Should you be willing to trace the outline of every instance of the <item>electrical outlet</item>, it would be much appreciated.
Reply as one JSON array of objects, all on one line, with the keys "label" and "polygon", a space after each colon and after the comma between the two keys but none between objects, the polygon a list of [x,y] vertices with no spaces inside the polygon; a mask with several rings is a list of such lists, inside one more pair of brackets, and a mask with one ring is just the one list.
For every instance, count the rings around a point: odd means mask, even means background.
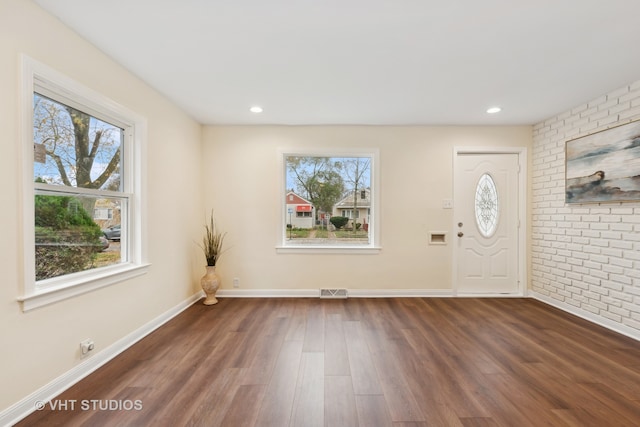
[{"label": "electrical outlet", "polygon": [[234,278],[233,281],[233,286],[234,288],[238,288],[240,285],[240,279],[238,278]]},{"label": "electrical outlet", "polygon": [[94,340],[88,339],[83,341],[80,344],[81,353],[83,356],[90,352],[94,350],[95,346]]}]

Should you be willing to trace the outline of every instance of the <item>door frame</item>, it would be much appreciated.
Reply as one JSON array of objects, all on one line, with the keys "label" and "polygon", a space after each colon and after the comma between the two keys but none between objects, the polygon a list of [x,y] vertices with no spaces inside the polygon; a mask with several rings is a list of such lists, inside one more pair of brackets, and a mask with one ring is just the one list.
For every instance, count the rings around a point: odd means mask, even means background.
[{"label": "door frame", "polygon": [[[524,296],[528,287],[528,266],[526,261],[528,257],[528,225],[527,221],[528,195],[527,189],[528,173],[527,147],[476,147],[454,146],[453,151],[453,185],[452,194],[455,201],[457,182],[460,178],[458,172],[459,168],[458,155],[463,154],[517,154],[519,171],[518,176],[518,246],[518,285],[516,293],[506,294],[497,294],[493,293],[481,294],[468,294],[458,292],[458,245],[454,243],[452,250],[452,290],[454,296],[473,296],[478,297],[483,296],[520,297]],[[452,231],[457,230],[456,207],[454,203],[452,215]]]}]

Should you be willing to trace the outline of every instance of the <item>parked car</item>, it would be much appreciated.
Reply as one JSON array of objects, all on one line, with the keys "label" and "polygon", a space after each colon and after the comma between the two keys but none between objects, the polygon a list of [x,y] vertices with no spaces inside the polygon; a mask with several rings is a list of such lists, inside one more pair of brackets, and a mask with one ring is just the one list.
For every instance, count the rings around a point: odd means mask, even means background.
[{"label": "parked car", "polygon": [[107,239],[115,241],[119,241],[121,236],[121,225],[116,225],[102,230],[102,231],[104,235]]}]

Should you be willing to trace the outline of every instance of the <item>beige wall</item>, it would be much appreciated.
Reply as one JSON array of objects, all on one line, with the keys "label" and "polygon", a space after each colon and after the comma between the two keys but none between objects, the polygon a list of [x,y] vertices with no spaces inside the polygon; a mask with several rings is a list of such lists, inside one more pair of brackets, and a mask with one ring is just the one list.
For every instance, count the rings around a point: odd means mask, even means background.
[{"label": "beige wall", "polygon": [[[199,239],[203,215],[200,161],[201,127],[156,92],[29,1],[17,0],[1,0],[0,5],[0,144],[2,154],[0,158],[0,221],[3,231],[0,241],[0,269],[2,276],[0,291],[0,412],[80,363],[78,351],[80,340],[93,338],[99,351],[185,300],[198,290],[198,279],[204,272],[204,260],[195,242]],[[21,52],[55,69],[148,119],[147,193],[150,272],[143,276],[55,304],[24,313],[16,299],[23,292],[20,278],[22,245],[19,225],[21,220],[20,189],[19,68]]]},{"label": "beige wall", "polygon": [[[283,126],[239,127],[205,127],[203,148],[205,205],[214,209],[220,226],[226,230],[228,249],[218,267],[223,289],[231,288],[234,276],[240,279],[240,289],[264,290],[279,289],[317,289],[321,287],[343,287],[351,289],[399,290],[410,289],[451,289],[451,244],[444,246],[428,245],[428,231],[451,231],[452,211],[441,208],[443,199],[452,199],[452,155],[454,146],[506,146],[531,147],[531,127],[394,127],[356,126],[288,127]],[[340,149],[358,147],[380,149],[380,242],[383,250],[378,254],[291,254],[275,253],[278,242],[282,199],[280,184],[281,172],[277,154],[279,149],[303,149],[315,147],[335,147]]]}]

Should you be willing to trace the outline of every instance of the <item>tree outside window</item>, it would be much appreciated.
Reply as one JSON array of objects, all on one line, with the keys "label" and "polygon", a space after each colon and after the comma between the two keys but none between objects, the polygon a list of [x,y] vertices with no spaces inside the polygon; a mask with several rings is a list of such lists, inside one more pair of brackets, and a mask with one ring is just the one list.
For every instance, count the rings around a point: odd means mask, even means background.
[{"label": "tree outside window", "polygon": [[39,281],[68,274],[120,263],[124,258],[119,244],[111,244],[105,239],[102,229],[120,222],[120,211],[126,203],[126,198],[118,196],[122,193],[122,157],[123,129],[35,91],[33,98],[34,171],[35,257],[36,280]]},{"label": "tree outside window", "polygon": [[[296,240],[294,232],[286,243],[290,245],[303,246],[369,246],[372,241],[369,225],[373,220],[370,213],[373,201],[372,184],[372,155],[352,156],[309,156],[285,155],[285,165],[286,185],[285,192],[292,191],[313,205],[315,216],[314,221],[310,223],[308,232],[298,233],[301,237]],[[295,206],[287,205],[292,201],[285,201],[285,214],[290,208],[295,210]]]}]

